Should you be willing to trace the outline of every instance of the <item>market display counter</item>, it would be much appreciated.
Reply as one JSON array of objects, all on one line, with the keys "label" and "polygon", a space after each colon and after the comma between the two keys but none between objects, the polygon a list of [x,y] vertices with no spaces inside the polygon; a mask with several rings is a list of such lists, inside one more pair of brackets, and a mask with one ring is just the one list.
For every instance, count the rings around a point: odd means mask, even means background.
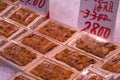
[{"label": "market display counter", "polygon": [[71,27],[51,19],[45,19],[45,17],[20,5],[16,3],[12,4],[8,1],[7,3],[12,5],[12,9],[7,9],[7,11],[2,14],[0,18],[0,72],[0,80],[85,80],[94,80],[92,79],[99,80],[119,80],[120,76],[120,46],[116,43],[110,41],[96,36],[85,32],[79,31]]}]

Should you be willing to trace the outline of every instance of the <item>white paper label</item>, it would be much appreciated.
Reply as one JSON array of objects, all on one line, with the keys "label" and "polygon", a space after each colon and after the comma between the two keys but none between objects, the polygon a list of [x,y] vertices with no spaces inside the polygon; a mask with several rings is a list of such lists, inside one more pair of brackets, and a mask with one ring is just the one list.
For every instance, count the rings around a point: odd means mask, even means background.
[{"label": "white paper label", "polygon": [[79,18],[78,29],[89,32],[90,33],[91,33],[104,38],[112,38],[113,36],[114,31],[115,27],[116,17],[118,8],[119,0],[81,0],[80,9]]},{"label": "white paper label", "polygon": [[20,0],[20,4],[22,4],[22,5],[27,7],[28,8],[34,11],[46,16],[48,12],[49,2],[49,0]]}]

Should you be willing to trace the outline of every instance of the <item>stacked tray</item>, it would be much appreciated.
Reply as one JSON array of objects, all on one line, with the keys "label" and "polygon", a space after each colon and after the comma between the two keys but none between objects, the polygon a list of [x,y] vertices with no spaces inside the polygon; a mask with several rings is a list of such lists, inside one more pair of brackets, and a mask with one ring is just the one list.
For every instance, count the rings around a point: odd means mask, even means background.
[{"label": "stacked tray", "polygon": [[37,31],[39,33],[41,33],[48,37],[52,40],[62,44],[67,44],[70,40],[71,42],[71,38],[72,39],[76,36],[78,31],[71,27],[61,23],[54,20],[48,19],[48,20],[41,24],[42,25],[36,26],[38,27],[34,30]]},{"label": "stacked tray", "polygon": [[10,14],[5,15],[4,18],[12,23],[16,24],[21,27],[31,29],[36,22],[40,21],[42,21],[38,23],[42,23],[45,19],[42,14],[41,16],[40,14],[28,9],[28,8],[25,7],[21,5],[18,6],[17,6],[8,13]]},{"label": "stacked tray", "polygon": [[2,45],[10,40],[14,39],[15,37],[20,35],[20,34],[25,32],[26,30],[25,29],[18,26],[17,25],[10,22],[2,18],[0,18],[0,46],[2,46]]},{"label": "stacked tray", "polygon": [[53,54],[54,51],[60,49],[58,48],[62,45],[58,43],[54,41],[53,41],[42,34],[32,31],[27,31],[26,33],[21,35],[19,38],[15,39],[15,41],[27,47],[33,51],[37,52],[42,55],[44,56]]},{"label": "stacked tray", "polygon": [[119,47],[120,49],[119,45],[118,45],[115,43],[102,38],[96,36],[85,32],[80,32],[76,38],[75,38],[67,44],[69,46],[76,49],[77,50],[84,52],[84,53],[100,60],[103,61],[109,58],[110,58],[115,55],[119,52]]},{"label": "stacked tray", "polygon": [[72,80],[77,74],[78,73],[73,70],[65,66],[60,64],[55,61],[51,60],[47,58],[44,58],[42,59],[38,62],[33,65],[35,66],[33,66],[27,70],[26,69],[26,73],[40,80]]},{"label": "stacked tray", "polygon": [[62,47],[57,50],[53,52],[55,53],[47,55],[47,57],[48,57],[53,60],[55,61],[59,61],[58,62],[71,68],[72,69],[73,69],[78,72],[80,72],[85,69],[91,66],[96,65],[96,66],[101,62],[97,59],[95,59],[92,57],[84,54],[84,53],[74,49],[67,46],[60,46]]},{"label": "stacked tray", "polygon": [[13,41],[10,41],[4,45],[0,48],[0,58],[5,61],[11,65],[12,65],[22,70],[26,70],[28,68],[42,57],[42,55],[40,55],[40,54],[33,51],[32,51],[28,48],[23,45]]}]

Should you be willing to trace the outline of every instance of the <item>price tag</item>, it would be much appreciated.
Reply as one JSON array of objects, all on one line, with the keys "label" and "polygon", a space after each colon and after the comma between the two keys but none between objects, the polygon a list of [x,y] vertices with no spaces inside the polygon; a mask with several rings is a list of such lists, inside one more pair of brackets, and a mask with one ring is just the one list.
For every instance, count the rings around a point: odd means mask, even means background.
[{"label": "price tag", "polygon": [[80,0],[50,0],[50,7],[49,5],[50,13],[50,18],[56,20],[60,22],[68,25],[72,27],[77,28],[78,23],[79,11],[80,4]]},{"label": "price tag", "polygon": [[28,8],[34,11],[46,16],[48,12],[49,2],[49,0],[20,0],[20,4],[27,7]]},{"label": "price tag", "polygon": [[104,38],[110,38],[112,39],[113,37],[115,26],[117,12],[118,8],[119,0],[81,0],[79,16],[78,30],[79,29],[83,31],[87,31],[88,32]]}]

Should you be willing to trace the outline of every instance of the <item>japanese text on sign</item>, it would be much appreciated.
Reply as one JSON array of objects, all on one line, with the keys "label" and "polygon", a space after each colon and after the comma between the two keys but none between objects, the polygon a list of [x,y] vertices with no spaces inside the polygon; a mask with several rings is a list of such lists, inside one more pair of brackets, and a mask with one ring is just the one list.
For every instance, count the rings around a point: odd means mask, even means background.
[{"label": "japanese text on sign", "polygon": [[[111,34],[113,34],[112,28],[113,29],[115,25],[115,21],[117,12],[118,5],[116,4],[118,4],[118,0],[82,0],[82,3],[80,9],[80,15],[79,20],[80,18],[79,25],[80,26],[82,26],[82,31],[86,31],[91,33],[102,37],[107,38],[111,37]],[[88,5],[85,5],[86,4]]]}]

